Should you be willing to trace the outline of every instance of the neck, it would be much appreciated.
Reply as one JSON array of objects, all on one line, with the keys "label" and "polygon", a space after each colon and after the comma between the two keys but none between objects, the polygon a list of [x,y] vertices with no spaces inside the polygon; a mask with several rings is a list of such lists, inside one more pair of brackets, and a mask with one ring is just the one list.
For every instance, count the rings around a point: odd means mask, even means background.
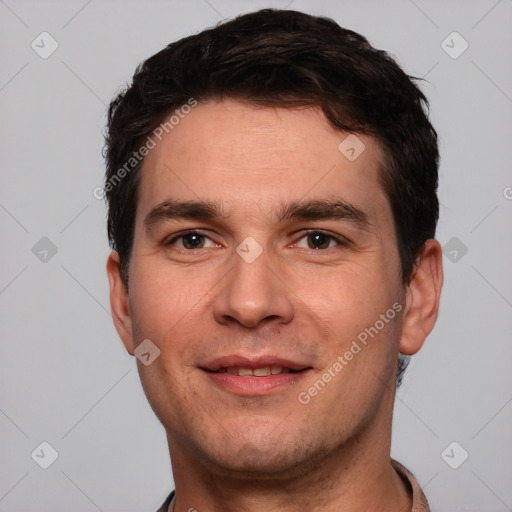
[{"label": "neck", "polygon": [[184,512],[189,510],[222,512],[275,510],[281,512],[333,512],[341,510],[345,512],[359,512],[363,510],[378,510],[384,512],[411,511],[412,500],[400,477],[392,467],[390,458],[391,420],[382,421],[375,422],[332,452],[319,454],[314,460],[301,461],[300,465],[284,473],[259,475],[238,474],[216,466],[210,461],[204,461],[168,434],[168,439],[176,491],[175,512]]}]

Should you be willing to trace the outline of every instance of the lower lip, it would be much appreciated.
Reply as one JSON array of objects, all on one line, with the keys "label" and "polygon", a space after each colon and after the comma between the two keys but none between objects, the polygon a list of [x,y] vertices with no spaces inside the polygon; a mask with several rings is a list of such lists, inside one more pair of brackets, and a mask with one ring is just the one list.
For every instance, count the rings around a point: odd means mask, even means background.
[{"label": "lower lip", "polygon": [[252,376],[241,376],[224,373],[215,373],[202,370],[213,383],[220,388],[230,393],[245,396],[260,396],[292,386],[305,378],[312,370],[308,369],[295,373],[284,373],[262,377]]}]

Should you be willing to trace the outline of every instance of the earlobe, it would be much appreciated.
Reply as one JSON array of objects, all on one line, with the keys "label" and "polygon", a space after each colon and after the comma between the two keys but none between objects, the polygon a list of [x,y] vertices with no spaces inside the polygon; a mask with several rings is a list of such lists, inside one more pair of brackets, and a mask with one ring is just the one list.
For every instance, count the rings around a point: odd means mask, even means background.
[{"label": "earlobe", "polygon": [[443,284],[442,249],[438,241],[430,238],[425,243],[417,259],[413,275],[406,289],[406,302],[402,328],[402,332],[399,349],[402,354],[411,355],[419,351],[425,340],[432,330],[437,319],[439,309],[441,289]]},{"label": "earlobe", "polygon": [[108,258],[106,267],[110,286],[110,302],[112,315],[114,324],[117,331],[122,340],[125,347],[128,352],[133,356],[134,350],[131,314],[127,289],[121,277],[121,272],[118,252],[112,251]]}]

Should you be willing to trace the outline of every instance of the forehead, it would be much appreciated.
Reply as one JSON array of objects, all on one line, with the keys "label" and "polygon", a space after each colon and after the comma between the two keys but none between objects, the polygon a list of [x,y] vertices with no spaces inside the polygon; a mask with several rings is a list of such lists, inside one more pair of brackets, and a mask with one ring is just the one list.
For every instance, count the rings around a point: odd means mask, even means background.
[{"label": "forehead", "polygon": [[222,204],[224,212],[232,217],[251,217],[253,221],[270,219],[278,208],[282,211],[283,205],[305,199],[318,200],[337,197],[347,203],[357,205],[371,217],[376,217],[380,213],[390,214],[387,200],[379,184],[378,175],[382,154],[378,141],[368,136],[343,133],[331,126],[319,108],[263,108],[231,100],[198,104],[165,134],[144,159],[137,218],[145,217],[150,210],[170,197],[191,200],[208,200]]}]

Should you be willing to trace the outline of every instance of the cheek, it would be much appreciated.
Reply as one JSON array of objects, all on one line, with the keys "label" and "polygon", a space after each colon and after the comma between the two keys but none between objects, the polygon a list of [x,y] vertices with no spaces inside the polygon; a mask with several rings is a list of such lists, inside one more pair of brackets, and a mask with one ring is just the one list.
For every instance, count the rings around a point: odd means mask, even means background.
[{"label": "cheek", "polygon": [[[133,273],[133,279],[130,284],[130,303],[137,342],[148,337],[164,351],[171,340],[174,351],[178,350],[184,328],[199,327],[205,320],[203,311],[206,303],[211,300],[220,276],[215,278],[212,272],[204,271],[191,267],[173,267],[164,261],[160,263],[150,262],[148,257],[146,261],[138,261],[134,259],[131,269]],[[179,337],[173,335],[181,333]]]},{"label": "cheek", "polygon": [[394,378],[393,369],[397,359],[400,327],[400,312],[396,309],[403,309],[398,299],[398,288],[392,278],[377,266],[370,265],[344,271],[340,269],[332,274],[329,284],[320,292],[318,288],[313,288],[304,280],[305,285],[297,294],[320,321],[318,326],[327,325],[329,329],[328,338],[322,342],[321,349],[325,354],[324,363],[326,372],[341,358],[343,369],[338,371],[337,376],[331,390],[335,394],[348,392],[356,400],[367,400],[368,396],[378,395],[377,390],[381,388],[383,382],[389,382]]},{"label": "cheek", "polygon": [[296,281],[295,293],[318,317],[330,327],[334,334],[342,339],[354,334],[373,324],[379,319],[379,315],[386,312],[396,300],[395,294],[396,290],[387,274],[372,263],[353,265],[348,268],[326,269],[325,274],[317,273],[314,278],[305,274]]}]

